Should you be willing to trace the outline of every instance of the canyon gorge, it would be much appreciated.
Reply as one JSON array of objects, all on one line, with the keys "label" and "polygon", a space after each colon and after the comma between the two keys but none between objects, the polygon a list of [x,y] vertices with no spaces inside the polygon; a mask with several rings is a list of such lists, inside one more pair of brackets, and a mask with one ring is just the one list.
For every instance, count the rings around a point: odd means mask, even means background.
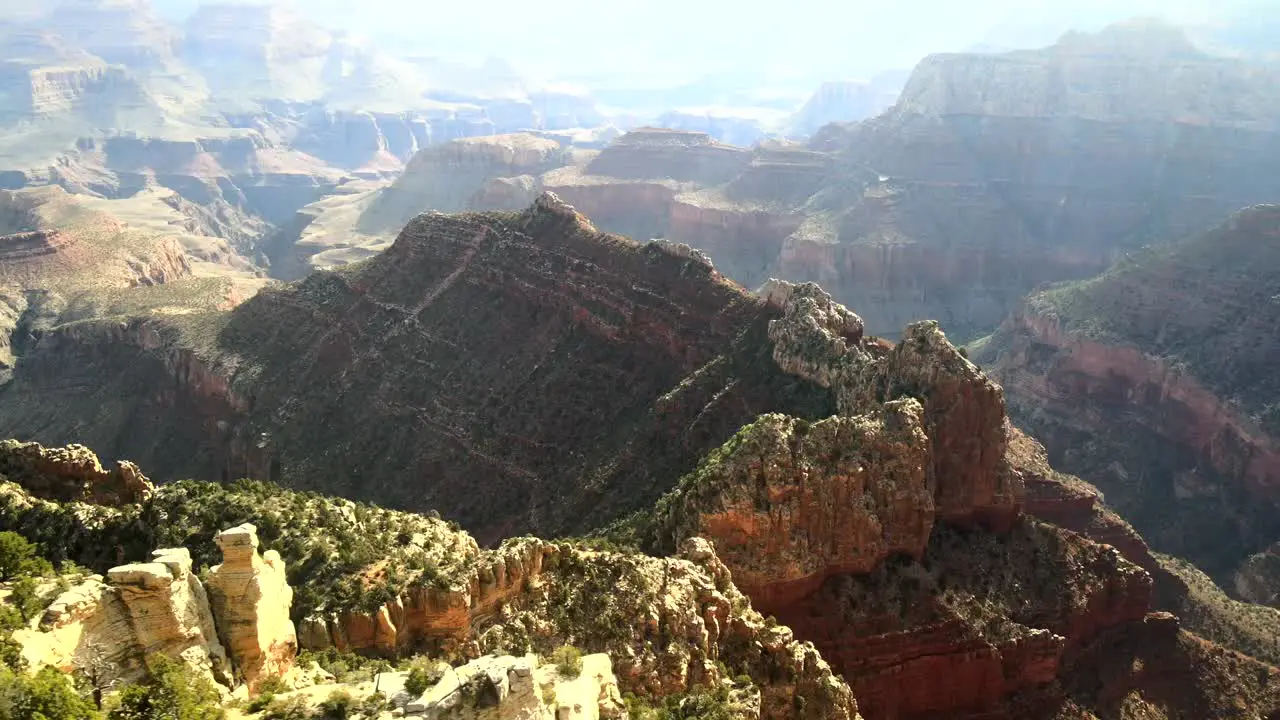
[{"label": "canyon gorge", "polygon": [[1066,34],[1044,48],[931,54],[907,71],[825,82],[807,101],[773,87],[712,96],[701,75],[668,88],[585,88],[537,79],[498,57],[466,62],[316,24],[299,5],[201,2],[180,23],[145,0],[60,0],[45,7],[0,6],[0,550],[29,543],[39,562],[0,562],[0,720],[16,676],[53,668],[100,693],[152,683],[170,660],[236,718],[275,717],[268,702],[292,702],[319,719],[334,696],[371,704],[343,718],[724,720],[728,718],[1141,720],[1280,717],[1280,196],[1279,91],[1273,59],[1198,47],[1184,28],[1144,18]]}]

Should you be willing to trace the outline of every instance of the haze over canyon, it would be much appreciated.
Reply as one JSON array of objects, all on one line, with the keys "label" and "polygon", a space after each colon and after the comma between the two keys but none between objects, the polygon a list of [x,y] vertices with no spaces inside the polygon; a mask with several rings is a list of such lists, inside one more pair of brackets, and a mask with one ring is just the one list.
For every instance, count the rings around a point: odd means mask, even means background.
[{"label": "haze over canyon", "polygon": [[658,2],[631,6],[476,4],[62,0],[41,5],[0,1],[0,720],[537,718],[925,720],[1280,718],[1280,12],[1265,2],[949,3],[747,6]]}]

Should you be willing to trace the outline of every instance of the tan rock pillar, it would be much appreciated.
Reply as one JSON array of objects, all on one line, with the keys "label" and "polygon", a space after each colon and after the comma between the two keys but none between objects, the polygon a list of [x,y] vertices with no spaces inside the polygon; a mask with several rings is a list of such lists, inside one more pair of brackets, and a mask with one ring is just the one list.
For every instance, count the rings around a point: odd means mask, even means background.
[{"label": "tan rock pillar", "polygon": [[251,692],[256,692],[265,679],[285,676],[292,669],[297,651],[297,639],[295,627],[289,616],[293,593],[286,579],[284,562],[274,549],[260,555],[256,527],[248,523],[224,531],[217,536],[216,541],[223,555],[223,562],[210,570],[208,588],[217,628],[236,668]]}]

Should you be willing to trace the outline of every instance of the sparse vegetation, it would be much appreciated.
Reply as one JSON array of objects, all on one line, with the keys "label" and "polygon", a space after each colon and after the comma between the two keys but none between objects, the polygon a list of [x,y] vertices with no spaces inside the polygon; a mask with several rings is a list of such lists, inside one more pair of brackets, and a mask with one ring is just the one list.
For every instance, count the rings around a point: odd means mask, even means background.
[{"label": "sparse vegetation", "polygon": [[405,683],[405,689],[411,696],[419,697],[428,689],[438,683],[443,676],[444,670],[439,663],[425,659],[417,659],[411,665]]},{"label": "sparse vegetation", "polygon": [[313,711],[304,696],[295,695],[287,698],[277,699],[270,704],[261,715],[261,720],[312,720],[314,715]]},{"label": "sparse vegetation", "polygon": [[32,543],[38,543],[58,562],[70,560],[100,572],[119,563],[121,556],[127,561],[142,561],[156,547],[188,546],[198,569],[221,562],[213,539],[216,532],[248,521],[257,526],[263,549],[277,549],[287,562],[289,582],[295,587],[295,620],[315,610],[374,609],[413,584],[449,585],[477,559],[480,550],[468,536],[450,530],[444,521],[305,492],[291,492],[268,482],[240,481],[224,485],[191,480],[163,485],[147,503],[119,508],[26,501],[18,486],[0,484],[0,523],[15,530],[5,541],[11,567],[48,562],[30,557]]},{"label": "sparse vegetation", "polygon": [[226,713],[220,706],[220,697],[210,681],[195,676],[181,663],[164,655],[156,654],[148,657],[147,662],[150,677],[147,683],[127,686],[115,697],[107,715],[108,720],[222,720]]},{"label": "sparse vegetation", "polygon": [[2,531],[0,535],[0,581],[11,581],[23,576],[44,576],[52,571],[52,565],[38,554],[37,547],[20,534],[12,531]]},{"label": "sparse vegetation", "polygon": [[565,645],[556,649],[550,658],[560,675],[567,678],[576,678],[581,674],[583,666],[583,654],[581,650],[571,645]]},{"label": "sparse vegetation", "polygon": [[624,698],[628,713],[632,720],[732,720],[737,716],[733,710],[728,689],[722,685],[713,690],[700,689],[689,694],[668,696],[655,705],[649,701],[629,694]]},{"label": "sparse vegetation", "polygon": [[301,667],[307,667],[314,663],[324,671],[334,676],[335,680],[340,683],[354,683],[372,679],[378,673],[391,671],[395,669],[394,665],[386,659],[369,657],[348,651],[340,651],[334,648],[328,648],[322,651],[304,651],[298,656],[297,664]]}]

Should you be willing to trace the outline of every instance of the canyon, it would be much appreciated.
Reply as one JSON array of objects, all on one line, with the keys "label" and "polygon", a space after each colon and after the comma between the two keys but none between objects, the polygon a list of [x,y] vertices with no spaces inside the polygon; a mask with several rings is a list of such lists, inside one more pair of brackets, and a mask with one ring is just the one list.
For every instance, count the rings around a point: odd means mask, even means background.
[{"label": "canyon", "polygon": [[[650,494],[634,482],[614,486],[636,496],[591,516],[595,537],[557,542],[517,536],[489,550],[439,519],[248,483],[217,485],[186,481],[158,486],[141,502],[112,508],[54,503],[31,493],[66,484],[9,469],[0,521],[93,568],[107,552],[144,553],[145,535],[192,537],[188,557],[207,563],[215,545],[199,527],[249,522],[269,527],[283,568],[304,560],[315,543],[344,543],[353,530],[387,550],[338,556],[295,576],[299,583],[292,616],[299,645],[396,655],[417,651],[469,662],[486,655],[546,651],[567,639],[610,657],[619,690],[656,698],[724,683],[729,673],[742,673],[760,692],[750,717],[1110,717],[1118,707],[1143,707],[1152,717],[1179,717],[1190,711],[1225,717],[1280,710],[1280,670],[1213,645],[1180,628],[1177,617],[1158,610],[1153,574],[1141,565],[1142,539],[1122,524],[1086,526],[1080,516],[1106,517],[1085,483],[1051,470],[1043,450],[1008,423],[1003,392],[944,337],[936,323],[913,323],[896,345],[864,334],[864,322],[815,285],[772,282],[755,302],[715,275],[708,260],[690,248],[638,245],[592,231],[585,218],[547,194],[522,214],[431,215],[437,250],[464,254],[482,223],[501,236],[503,222],[561,254],[554,277],[581,281],[593,253],[631,253],[639,267],[678,267],[663,296],[691,307],[729,297],[766,314],[753,339],[756,361],[828,398],[809,415],[765,414],[726,438],[711,439],[690,473]],[[660,403],[669,409],[699,384],[724,394],[716,363],[732,363],[732,350],[688,378],[674,377]],[[581,313],[586,297],[569,314],[578,325],[617,342],[640,329],[624,316]],[[422,251],[413,224],[389,252],[400,272],[422,274],[403,254]],[[11,462],[47,473],[65,471],[42,458],[59,452],[28,447]],[[227,562],[252,544],[238,528],[218,537]],[[484,255],[480,245],[469,262],[493,269],[517,258]],[[525,524],[524,509],[491,503],[494,510]],[[353,577],[365,588],[354,596],[330,580]],[[471,283],[455,266],[437,264],[436,273]],[[667,330],[624,350],[680,337]],[[315,297],[341,308],[334,285]],[[266,579],[275,557],[268,552],[255,576]],[[1102,535],[1130,541],[1120,548],[1091,539]],[[438,302],[437,284],[424,277],[427,297]],[[437,558],[423,566],[415,546]]]},{"label": "canyon", "polygon": [[[453,678],[396,704],[410,716],[625,716],[624,692],[650,703],[710,692],[748,718],[1175,718],[1280,716],[1280,522],[1280,381],[1272,367],[1280,351],[1280,208],[1275,137],[1279,93],[1255,61],[1206,55],[1175,28],[1144,20],[1066,36],[1042,50],[930,55],[897,93],[893,80],[827,83],[785,125],[688,106],[625,132],[587,94],[528,82],[501,60],[470,68],[389,51],[276,6],[203,4],[184,29],[158,19],[144,2],[66,1],[64,11],[0,26],[0,174],[0,439],[0,489],[0,528],[24,535],[54,562],[81,565],[42,616],[14,633],[28,664],[84,673],[107,652],[121,682],[145,678],[147,654],[169,654],[231,698],[322,681],[299,652],[448,660]],[[546,659],[568,643],[588,652],[590,672],[574,682]]]},{"label": "canyon", "polygon": [[[1207,230],[1240,207],[1277,200],[1274,107],[1280,100],[1258,65],[1201,53],[1175,28],[1147,21],[1115,25],[1095,34],[1073,33],[1049,48],[998,54],[931,55],[916,67],[896,103],[882,114],[859,124],[832,124],[815,131],[806,143],[767,140],[751,148],[727,145],[702,132],[639,127],[603,149],[569,156],[561,167],[519,183],[556,193],[588,215],[601,229],[643,239],[658,237],[695,246],[713,256],[726,276],[753,290],[772,277],[820,284],[861,314],[874,334],[891,337],[912,320],[936,319],[957,339],[971,340],[991,332],[1026,294],[1044,282],[1091,278],[1126,253],[1148,244]],[[499,193],[490,207],[482,195],[470,209],[498,209],[509,195]],[[433,209],[432,196],[418,196],[416,210]]]},{"label": "canyon", "polygon": [[[1272,366],[1280,317],[1274,270],[1280,249],[1280,213],[1274,205],[1242,209],[1213,231],[1135,253],[1095,279],[1050,288],[1029,297],[992,336],[975,345],[973,354],[1007,390],[1013,418],[1043,441],[1054,464],[1084,477],[1102,489],[1108,501],[1162,552],[1190,559],[1226,587],[1269,584],[1266,553],[1280,532],[1272,519],[1280,463],[1275,404],[1277,378]],[[1268,596],[1260,591],[1246,593],[1248,600]]]}]

